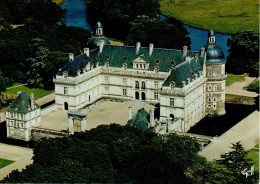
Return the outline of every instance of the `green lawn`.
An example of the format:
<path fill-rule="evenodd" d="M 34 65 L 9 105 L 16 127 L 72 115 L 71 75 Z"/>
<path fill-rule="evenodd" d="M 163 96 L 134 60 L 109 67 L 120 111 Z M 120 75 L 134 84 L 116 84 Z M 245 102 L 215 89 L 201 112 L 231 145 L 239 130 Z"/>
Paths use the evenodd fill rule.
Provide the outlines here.
<path fill-rule="evenodd" d="M 55 2 L 57 4 L 61 4 L 66 0 L 52 0 L 52 2 Z"/>
<path fill-rule="evenodd" d="M 260 83 L 259 79 L 257 79 L 253 81 L 247 88 L 248 92 L 249 91 L 259 92 L 259 81 Z"/>
<path fill-rule="evenodd" d="M 226 86 L 229 86 L 235 82 L 237 82 L 245 80 L 245 75 L 241 75 L 227 74 L 226 82 Z"/>
<path fill-rule="evenodd" d="M 195 0 L 160 0 L 162 14 L 174 17 L 180 20 L 186 24 L 198 28 L 209 30 L 213 30 L 217 32 L 225 33 L 230 34 L 235 33 L 239 31 L 250 30 L 257 32 L 259 32 L 259 0 Z"/>
<path fill-rule="evenodd" d="M 53 90 L 49 91 L 37 88 L 29 88 L 26 86 L 18 86 L 22 84 L 18 83 L 14 83 L 12 87 L 11 85 L 11 88 L 6 90 L 5 94 L 9 95 L 7 94 L 15 95 L 20 91 L 28 93 L 28 94 L 33 93 L 34 93 L 35 99 L 37 99 L 44 96 L 49 94 L 53 92 Z"/>
<path fill-rule="evenodd" d="M 250 149 L 248 154 L 248 158 L 250 158 L 255 162 L 254 167 L 257 172 L 259 172 L 259 144 L 254 147 L 255 148 Z"/>
<path fill-rule="evenodd" d="M 14 161 L 4 159 L 0 158 L 0 169 L 14 162 Z"/>

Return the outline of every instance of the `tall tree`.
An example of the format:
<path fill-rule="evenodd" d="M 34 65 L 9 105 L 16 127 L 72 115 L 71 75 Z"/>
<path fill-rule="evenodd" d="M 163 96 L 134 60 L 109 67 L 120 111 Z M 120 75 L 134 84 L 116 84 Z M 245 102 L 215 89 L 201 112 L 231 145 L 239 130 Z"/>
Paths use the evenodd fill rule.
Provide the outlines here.
<path fill-rule="evenodd" d="M 128 22 L 134 20 L 137 16 L 144 15 L 151 17 L 155 17 L 156 15 L 160 13 L 160 5 L 158 0 L 92 0 L 88 2 L 87 10 L 88 14 L 89 22 L 94 26 L 98 20 L 102 22 L 106 35 L 112 37 L 122 39 L 124 40 L 129 28 Z"/>
<path fill-rule="evenodd" d="M 36 38 L 34 39 L 32 39 L 32 44 L 30 45 L 31 57 L 27 58 L 26 61 L 28 64 L 26 65 L 30 66 L 28 71 L 27 73 L 28 77 L 27 80 L 28 84 L 33 86 L 36 87 L 43 87 L 43 82 L 42 84 L 44 77 L 42 74 L 43 74 L 43 70 L 46 68 L 46 64 L 48 57 L 49 50 L 44 46 L 44 42 L 42 39 Z"/>
<path fill-rule="evenodd" d="M 232 173 L 232 174 L 235 178 L 234 183 L 241 184 L 246 184 L 244 183 L 253 184 L 257 182 L 258 175 L 255 171 L 251 172 L 251 167 L 253 166 L 253 162 L 251 159 L 247 158 L 247 153 L 244 149 L 240 142 L 236 142 L 238 143 L 232 144 L 231 149 L 233 149 L 229 152 L 221 155 L 221 159 L 215 161 L 218 163 L 228 168 Z"/>
<path fill-rule="evenodd" d="M 140 43 L 144 46 L 148 46 L 151 42 L 152 43 L 158 48 L 165 48 L 182 49 L 182 47 L 186 45 L 186 46 L 190 47 L 191 42 L 186 29 L 176 20 L 172 18 L 167 19 L 165 20 L 161 20 L 158 18 L 150 18 L 146 16 L 140 16 L 131 23 L 131 27 L 126 39 L 126 44 L 131 45 L 135 45 L 137 41 L 138 42 L 142 42 Z"/>
<path fill-rule="evenodd" d="M 239 32 L 231 36 L 231 37 L 228 41 L 229 51 L 228 49 L 229 55 L 227 61 L 226 67 L 228 72 L 238 74 L 248 73 L 252 76 L 258 77 L 259 75 L 259 34 L 252 31 L 242 31 L 244 32 Z"/>

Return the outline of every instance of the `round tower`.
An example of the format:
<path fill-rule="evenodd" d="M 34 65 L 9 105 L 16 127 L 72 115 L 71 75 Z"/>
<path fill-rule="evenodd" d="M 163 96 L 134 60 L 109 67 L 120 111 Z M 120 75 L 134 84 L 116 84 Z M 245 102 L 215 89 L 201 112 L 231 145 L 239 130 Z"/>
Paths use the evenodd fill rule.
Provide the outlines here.
<path fill-rule="evenodd" d="M 209 33 L 208 40 L 208 44 L 206 48 L 206 74 L 207 78 L 206 87 L 205 92 L 206 90 L 206 114 L 211 115 L 223 115 L 226 113 L 225 108 L 225 87 L 226 79 L 225 66 L 226 60 L 224 59 L 224 55 L 222 50 L 221 49 L 221 48 L 216 45 L 216 40 L 215 36 L 214 31 L 210 31 Z"/>

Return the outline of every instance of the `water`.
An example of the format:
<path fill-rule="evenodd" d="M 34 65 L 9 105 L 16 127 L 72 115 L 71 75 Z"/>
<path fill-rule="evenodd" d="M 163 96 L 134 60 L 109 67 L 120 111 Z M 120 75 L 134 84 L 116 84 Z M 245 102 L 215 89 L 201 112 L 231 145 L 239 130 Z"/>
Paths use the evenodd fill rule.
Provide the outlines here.
<path fill-rule="evenodd" d="M 198 29 L 185 25 L 184 26 L 190 34 L 189 36 L 190 36 L 192 42 L 191 45 L 191 50 L 198 51 L 199 51 L 202 46 L 205 46 L 208 40 L 208 31 Z M 225 58 L 228 56 L 228 51 L 227 41 L 229 37 L 230 39 L 230 35 L 223 34 L 217 33 L 215 33 L 216 41 L 216 45 L 218 45 L 223 51 Z"/>
<path fill-rule="evenodd" d="M 86 0 L 66 0 L 64 4 L 61 5 L 62 8 L 67 9 L 67 14 L 66 18 L 67 22 L 67 25 L 70 26 L 80 27 L 88 30 L 92 30 L 91 26 L 90 25 L 87 21 L 86 2 Z M 208 35 L 208 31 L 198 29 L 185 25 L 184 26 L 188 31 L 190 33 L 190 37 L 192 42 L 191 45 L 191 49 L 195 51 L 199 51 L 201 47 L 205 46 L 207 43 Z M 216 41 L 218 46 L 223 50 L 225 58 L 228 54 L 227 40 L 230 36 L 224 34 L 216 33 Z"/>
<path fill-rule="evenodd" d="M 67 20 L 67 26 L 73 26 L 83 28 L 89 30 L 91 30 L 91 26 L 90 25 L 87 21 L 87 16 L 86 9 L 87 3 L 86 5 L 86 0 L 66 0 L 61 6 L 63 9 L 67 9 L 66 22 Z"/>

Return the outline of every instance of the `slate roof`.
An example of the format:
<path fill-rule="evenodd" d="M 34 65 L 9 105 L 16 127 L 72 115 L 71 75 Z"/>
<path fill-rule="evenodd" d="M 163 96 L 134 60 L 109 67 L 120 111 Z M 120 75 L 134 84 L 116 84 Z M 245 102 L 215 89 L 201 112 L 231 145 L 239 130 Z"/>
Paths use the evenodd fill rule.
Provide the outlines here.
<path fill-rule="evenodd" d="M 132 119 L 128 120 L 127 125 L 127 126 L 131 126 L 142 129 L 143 130 L 148 130 L 149 121 L 150 117 L 149 113 L 143 108 L 141 109 L 139 109 L 135 115 L 134 115 Z"/>
<path fill-rule="evenodd" d="M 188 82 L 188 77 L 190 80 L 191 81 L 196 79 L 195 74 L 197 74 L 197 77 L 201 76 L 202 68 L 202 67 L 199 61 L 194 60 L 196 59 L 192 59 L 189 61 L 185 61 L 182 63 L 176 66 L 175 69 L 173 69 L 171 73 L 163 84 L 163 86 L 169 86 L 172 81 L 175 82 L 175 87 L 183 87 L 183 85 L 182 81 Z"/>
<path fill-rule="evenodd" d="M 31 109 L 31 101 L 30 97 L 27 93 L 23 92 L 18 95 L 18 96 L 7 109 L 7 111 L 12 112 L 20 113 L 25 114 L 31 111 L 35 110 L 36 109 Z M 36 104 L 35 103 L 37 109 L 38 108 L 40 107 Z"/>
<path fill-rule="evenodd" d="M 183 62 L 184 60 L 181 50 L 169 49 L 158 48 L 154 48 L 151 56 L 149 56 L 149 51 L 148 47 L 140 47 L 139 51 L 140 52 L 136 53 L 136 47 L 132 46 L 122 46 L 108 45 L 104 45 L 102 52 L 100 54 L 98 48 L 94 49 L 95 50 L 90 51 L 90 56 L 83 55 L 76 56 L 73 61 L 68 61 L 66 65 L 56 74 L 59 75 L 63 75 L 63 72 L 67 71 L 69 76 L 77 76 L 77 71 L 83 72 L 83 68 L 90 62 L 95 67 L 98 61 L 99 66 L 104 66 L 107 61 L 110 67 L 119 67 L 121 68 L 123 64 L 127 63 L 127 68 L 133 68 L 133 64 L 132 61 L 137 58 L 140 57 L 149 63 L 149 70 L 154 70 L 154 68 L 158 66 L 160 72 L 168 72 L 173 65 L 177 65 Z M 197 52 L 188 51 L 188 56 L 193 57 Z"/>
<path fill-rule="evenodd" d="M 224 58 L 224 54 L 220 47 L 215 45 L 211 45 L 213 46 L 208 46 L 206 49 L 207 57 L 206 62 L 207 64 L 214 63 L 224 63 L 226 62 Z"/>

